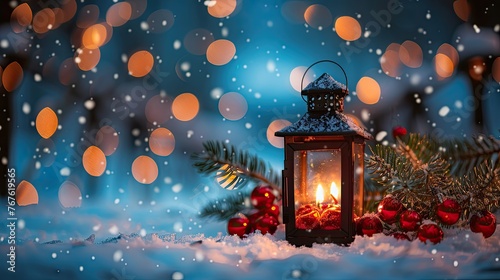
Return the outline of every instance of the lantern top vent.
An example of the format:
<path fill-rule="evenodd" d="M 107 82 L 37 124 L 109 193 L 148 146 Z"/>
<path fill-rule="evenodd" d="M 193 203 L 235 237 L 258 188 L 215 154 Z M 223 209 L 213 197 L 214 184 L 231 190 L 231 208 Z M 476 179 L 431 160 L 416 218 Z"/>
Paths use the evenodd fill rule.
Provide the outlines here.
<path fill-rule="evenodd" d="M 318 117 L 327 113 L 343 112 L 344 100 L 345 97 L 348 93 L 348 81 L 347 76 L 343 68 L 336 62 L 329 60 L 321 60 L 311 65 L 304 73 L 301 83 L 301 96 L 308 106 L 308 111 L 312 117 Z M 324 73 L 318 78 L 303 88 L 303 82 L 306 74 L 311 67 L 322 62 L 329 62 L 336 65 L 341 69 L 343 74 L 344 74 L 346 85 L 336 81 L 333 77 L 326 73 Z"/>

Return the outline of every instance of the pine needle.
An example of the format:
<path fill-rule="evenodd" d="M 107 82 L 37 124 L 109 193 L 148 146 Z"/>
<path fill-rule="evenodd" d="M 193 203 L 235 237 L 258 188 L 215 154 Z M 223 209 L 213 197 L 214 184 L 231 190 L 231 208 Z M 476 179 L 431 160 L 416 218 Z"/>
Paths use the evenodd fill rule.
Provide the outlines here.
<path fill-rule="evenodd" d="M 194 161 L 194 166 L 200 173 L 214 176 L 218 183 L 224 188 L 232 190 L 240 189 L 246 185 L 251 181 L 262 183 L 271 186 L 277 190 L 281 190 L 281 177 L 275 172 L 271 166 L 258 157 L 247 152 L 237 150 L 234 146 L 218 141 L 208 141 L 203 144 L 204 148 L 204 152 L 200 153 L 194 153 L 191 157 Z"/>

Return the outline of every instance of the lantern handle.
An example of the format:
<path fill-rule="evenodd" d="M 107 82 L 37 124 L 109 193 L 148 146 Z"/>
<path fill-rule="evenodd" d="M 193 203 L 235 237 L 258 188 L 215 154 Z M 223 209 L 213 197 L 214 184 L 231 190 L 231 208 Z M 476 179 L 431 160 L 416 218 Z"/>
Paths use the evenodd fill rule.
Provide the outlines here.
<path fill-rule="evenodd" d="M 338 66 L 342 71 L 344 75 L 346 83 L 346 87 L 343 91 L 347 92 L 348 88 L 348 80 L 347 75 L 343 67 L 338 63 L 332 60 L 321 60 L 319 61 L 318 61 L 309 66 L 304 73 L 302 78 L 301 81 L 301 88 L 300 86 L 301 92 L 301 96 L 303 100 L 307 103 L 307 100 L 305 100 L 304 95 L 303 93 L 302 95 L 303 88 L 303 84 L 306 74 L 310 69 L 311 68 L 317 64 L 325 62 L 329 62 L 334 64 Z"/>

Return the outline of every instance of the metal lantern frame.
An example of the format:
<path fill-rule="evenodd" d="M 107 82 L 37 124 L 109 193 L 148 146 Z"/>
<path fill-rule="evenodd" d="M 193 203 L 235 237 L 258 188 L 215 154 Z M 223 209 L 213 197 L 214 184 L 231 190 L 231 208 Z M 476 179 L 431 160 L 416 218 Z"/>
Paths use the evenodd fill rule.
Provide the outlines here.
<path fill-rule="evenodd" d="M 297 246 L 310 246 L 314 243 L 333 243 L 347 245 L 353 241 L 356 233 L 355 218 L 363 214 L 363 169 L 365 141 L 372 138 L 369 133 L 343 114 L 343 99 L 348 94 L 347 83 L 347 76 L 343 68 L 336 62 L 329 60 L 321 60 L 309 66 L 302 77 L 301 86 L 301 96 L 307 103 L 308 112 L 297 122 L 275 133 L 276 136 L 284 137 L 284 165 L 282 185 L 283 203 L 283 222 L 285 226 L 286 240 Z M 313 152 L 324 152 L 340 150 L 340 172 L 335 175 L 340 176 L 340 228 L 334 230 L 320 229 L 301 229 L 296 227 L 296 207 L 297 201 L 296 192 L 305 191 L 306 184 L 310 184 L 305 177 L 309 167 L 306 156 Z M 313 85 L 322 79 L 328 79 L 337 82 L 326 73 L 303 89 L 303 82 L 307 71 L 317 64 L 325 62 L 333 63 L 339 67 L 344 74 L 346 82 L 345 88 L 341 87 L 329 88 L 322 85 L 318 88 Z"/>

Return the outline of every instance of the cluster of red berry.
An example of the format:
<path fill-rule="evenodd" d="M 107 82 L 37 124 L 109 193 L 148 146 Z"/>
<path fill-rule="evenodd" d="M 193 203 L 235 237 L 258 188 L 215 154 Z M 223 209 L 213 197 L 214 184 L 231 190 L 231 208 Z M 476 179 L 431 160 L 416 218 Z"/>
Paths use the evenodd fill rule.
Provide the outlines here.
<path fill-rule="evenodd" d="M 443 231 L 439 225 L 452 225 L 458 222 L 460 218 L 461 210 L 460 204 L 453 198 L 448 198 L 442 201 L 436 208 L 436 214 L 438 223 L 430 221 L 422 221 L 422 217 L 417 211 L 413 210 L 405 209 L 399 200 L 388 194 L 379 204 L 377 214 L 366 214 L 358 220 L 356 226 L 358 234 L 370 236 L 374 234 L 383 232 L 384 224 L 391 229 L 388 233 L 398 239 L 412 240 L 416 238 L 425 243 L 429 241 L 435 244 L 440 242 L 443 238 Z M 470 221 L 470 228 L 472 232 L 482 233 L 485 238 L 490 237 L 495 232 L 496 226 L 496 216 L 486 210 L 473 215 Z"/>
<path fill-rule="evenodd" d="M 246 214 L 240 213 L 235 217 L 229 219 L 227 229 L 229 234 L 232 235 L 236 234 L 240 237 L 243 237 L 248 234 L 258 230 L 263 234 L 269 233 L 274 234 L 279 223 L 280 208 L 276 200 L 276 196 L 272 187 L 263 185 L 264 186 L 257 186 L 252 192 L 250 196 L 250 202 L 254 208 L 247 213 Z"/>

